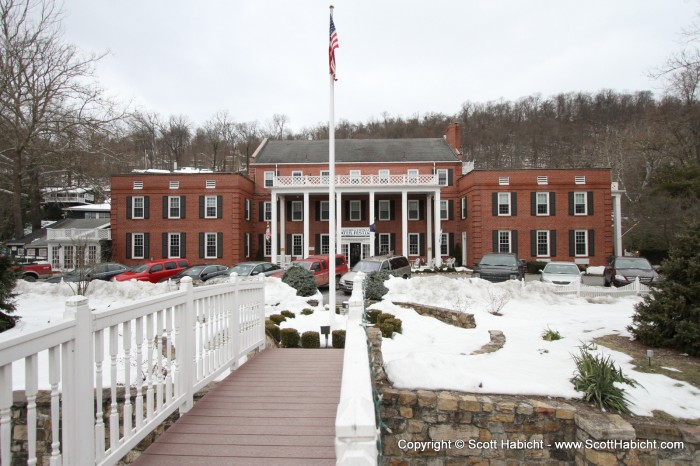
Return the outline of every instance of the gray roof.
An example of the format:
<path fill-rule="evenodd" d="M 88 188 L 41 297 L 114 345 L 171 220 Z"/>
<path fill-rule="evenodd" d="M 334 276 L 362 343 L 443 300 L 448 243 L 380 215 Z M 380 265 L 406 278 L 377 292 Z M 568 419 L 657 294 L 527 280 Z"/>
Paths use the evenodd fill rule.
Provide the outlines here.
<path fill-rule="evenodd" d="M 441 138 L 417 139 L 337 139 L 335 147 L 335 158 L 337 163 L 381 162 L 457 162 L 458 160 L 450 146 Z M 329 140 L 301 141 L 297 140 L 287 141 L 269 140 L 257 155 L 254 163 L 259 164 L 294 163 L 328 163 Z"/>
<path fill-rule="evenodd" d="M 38 229 L 27 235 L 19 239 L 7 241 L 7 245 L 25 245 L 34 247 L 48 244 L 46 237 L 46 229 L 96 229 L 105 228 L 110 226 L 110 219 L 102 219 L 66 219 L 60 220 L 45 228 Z"/>

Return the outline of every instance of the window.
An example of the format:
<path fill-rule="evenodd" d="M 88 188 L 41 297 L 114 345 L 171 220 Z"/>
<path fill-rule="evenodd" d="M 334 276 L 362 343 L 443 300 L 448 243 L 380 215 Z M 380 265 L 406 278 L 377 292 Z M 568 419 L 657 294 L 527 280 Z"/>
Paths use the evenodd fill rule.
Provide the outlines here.
<path fill-rule="evenodd" d="M 264 249 L 264 256 L 267 257 L 271 257 L 272 253 L 272 246 L 271 241 L 267 241 L 263 239 Z"/>
<path fill-rule="evenodd" d="M 497 211 L 499 216 L 511 216 L 511 211 L 510 207 L 511 205 L 511 193 L 498 193 L 498 207 Z"/>
<path fill-rule="evenodd" d="M 143 219 L 145 216 L 145 201 L 143 196 L 134 196 L 132 199 L 132 219 Z"/>
<path fill-rule="evenodd" d="M 437 169 L 436 172 L 438 176 L 438 184 L 442 186 L 447 186 L 448 184 L 448 170 L 446 169 Z"/>
<path fill-rule="evenodd" d="M 502 185 L 506 186 L 510 184 L 509 181 L 509 177 L 499 177 L 499 185 Z"/>
<path fill-rule="evenodd" d="M 64 246 L 64 268 L 68 269 L 72 269 L 75 267 L 74 260 L 74 247 L 72 246 Z"/>
<path fill-rule="evenodd" d="M 575 250 L 575 256 L 588 256 L 588 232 L 585 230 L 574 230 Z"/>
<path fill-rule="evenodd" d="M 380 184 L 387 184 L 389 183 L 390 171 L 386 169 L 381 169 L 383 170 L 379 170 L 379 180 Z"/>
<path fill-rule="evenodd" d="M 319 206 L 320 207 L 319 218 L 322 221 L 328 221 L 329 219 L 329 201 L 320 201 Z"/>
<path fill-rule="evenodd" d="M 132 233 L 132 246 L 131 257 L 134 259 L 141 259 L 145 258 L 145 243 L 144 238 L 145 238 L 143 233 Z"/>
<path fill-rule="evenodd" d="M 272 219 L 272 203 L 268 201 L 269 202 L 264 202 L 264 215 L 263 217 L 264 221 L 271 221 Z"/>
<path fill-rule="evenodd" d="M 205 218 L 217 218 L 217 196 L 205 196 Z"/>
<path fill-rule="evenodd" d="M 216 187 L 216 180 L 205 180 L 205 188 L 208 189 L 215 189 Z"/>
<path fill-rule="evenodd" d="M 139 190 L 143 189 L 143 181 L 133 181 L 133 189 L 135 190 Z"/>
<path fill-rule="evenodd" d="M 408 255 L 415 256 L 419 255 L 420 251 L 420 237 L 418 233 L 408 233 Z"/>
<path fill-rule="evenodd" d="M 180 204 L 181 198 L 178 196 L 168 196 L 168 218 L 175 219 L 180 218 L 181 215 L 180 210 Z"/>
<path fill-rule="evenodd" d="M 416 183 L 418 182 L 419 172 L 417 169 L 409 169 L 407 172 L 408 182 L 411 183 Z"/>
<path fill-rule="evenodd" d="M 548 183 L 548 176 L 538 176 L 537 179 L 537 184 L 540 185 L 547 185 Z"/>
<path fill-rule="evenodd" d="M 60 269 L 60 249 L 57 248 L 59 247 L 52 247 L 51 250 L 51 261 L 52 267 L 55 271 Z"/>
<path fill-rule="evenodd" d="M 299 257 L 303 255 L 303 235 L 301 234 L 292 234 L 292 255 L 295 256 Z"/>
<path fill-rule="evenodd" d="M 443 220 L 449 220 L 449 202 L 446 200 L 441 200 L 440 203 L 440 219 Z"/>
<path fill-rule="evenodd" d="M 546 230 L 542 231 L 536 231 L 537 251 L 537 257 L 550 257 L 550 232 Z"/>
<path fill-rule="evenodd" d="M 297 185 L 303 183 L 303 172 L 299 170 L 296 170 L 292 171 L 292 180 L 293 184 Z"/>
<path fill-rule="evenodd" d="M 587 192 L 574 192 L 574 215 L 587 215 Z"/>
<path fill-rule="evenodd" d="M 448 256 L 449 254 L 449 234 L 447 233 L 442 233 L 441 235 L 440 252 L 441 256 Z"/>
<path fill-rule="evenodd" d="M 350 183 L 353 184 L 359 184 L 361 179 L 361 171 L 359 170 L 350 170 Z"/>
<path fill-rule="evenodd" d="M 550 214 L 549 209 L 549 192 L 537 192 L 536 195 L 536 214 L 539 216 L 546 216 Z"/>
<path fill-rule="evenodd" d="M 586 184 L 586 177 L 584 176 L 575 176 L 575 184 L 577 184 L 581 185 Z"/>
<path fill-rule="evenodd" d="M 463 219 L 467 218 L 467 199 L 466 197 L 462 197 L 461 200 L 461 210 L 460 208 L 461 214 L 461 218 Z"/>
<path fill-rule="evenodd" d="M 360 221 L 361 219 L 361 201 L 357 200 L 352 200 L 349 202 L 350 212 L 350 220 L 353 221 Z"/>
<path fill-rule="evenodd" d="M 330 248 L 329 235 L 327 234 L 321 234 L 320 237 L 320 254 L 329 254 L 330 252 Z"/>
<path fill-rule="evenodd" d="M 388 200 L 379 200 L 378 203 L 378 219 L 384 221 L 390 220 L 391 215 L 390 210 L 390 206 L 391 202 Z"/>
<path fill-rule="evenodd" d="M 245 199 L 245 219 L 248 221 L 250 221 L 251 217 L 251 200 L 249 199 Z"/>
<path fill-rule="evenodd" d="M 497 236 L 498 240 L 498 247 L 497 252 L 504 253 L 511 253 L 511 231 L 499 231 Z"/>
<path fill-rule="evenodd" d="M 168 233 L 168 257 L 173 258 L 179 258 L 180 256 L 181 238 L 179 233 Z"/>
<path fill-rule="evenodd" d="M 97 246 L 95 245 L 89 245 L 87 248 L 87 264 L 90 265 L 97 263 Z"/>
<path fill-rule="evenodd" d="M 379 250 L 378 254 L 380 255 L 384 255 L 389 253 L 390 247 L 390 234 L 388 233 L 380 233 L 379 236 Z"/>
<path fill-rule="evenodd" d="M 275 171 L 265 171 L 264 174 L 264 187 L 267 188 L 273 187 L 275 175 Z"/>
<path fill-rule="evenodd" d="M 169 189 L 179 189 L 179 181 L 170 181 L 169 184 Z"/>
<path fill-rule="evenodd" d="M 291 206 L 291 221 L 303 221 L 303 202 L 301 201 L 292 201 Z"/>
<path fill-rule="evenodd" d="M 329 184 L 330 176 L 330 171 L 328 170 L 322 170 L 320 171 L 321 183 L 324 184 Z"/>
<path fill-rule="evenodd" d="M 204 246 L 205 252 L 205 259 L 217 258 L 217 233 L 205 233 L 205 242 Z"/>
<path fill-rule="evenodd" d="M 250 257 L 251 247 L 251 240 L 250 235 L 249 233 L 245 233 L 244 240 L 244 257 L 248 258 Z"/>
<path fill-rule="evenodd" d="M 417 200 L 408 200 L 408 220 L 419 220 L 420 215 L 419 208 L 419 201 Z"/>

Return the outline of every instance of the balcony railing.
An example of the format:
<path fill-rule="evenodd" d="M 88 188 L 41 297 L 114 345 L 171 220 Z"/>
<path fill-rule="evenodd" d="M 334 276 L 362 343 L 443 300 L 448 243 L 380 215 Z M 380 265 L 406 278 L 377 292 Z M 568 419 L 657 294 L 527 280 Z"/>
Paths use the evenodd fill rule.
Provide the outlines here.
<path fill-rule="evenodd" d="M 336 186 L 342 187 L 391 186 L 439 186 L 438 174 L 407 175 L 409 174 L 383 176 L 374 174 L 376 175 L 362 175 L 358 176 L 348 175 L 338 175 L 335 177 L 336 181 Z M 306 176 L 278 176 L 273 179 L 273 187 L 293 187 L 297 186 L 318 187 L 328 186 L 329 182 L 329 176 Z"/>
<path fill-rule="evenodd" d="M 81 203 L 85 204 L 94 202 L 94 195 L 87 193 L 78 195 L 72 194 L 47 194 L 43 196 L 43 203 Z"/>
<path fill-rule="evenodd" d="M 47 240 L 70 241 L 77 241 L 81 240 L 90 241 L 111 240 L 111 229 L 106 229 L 47 229 Z"/>

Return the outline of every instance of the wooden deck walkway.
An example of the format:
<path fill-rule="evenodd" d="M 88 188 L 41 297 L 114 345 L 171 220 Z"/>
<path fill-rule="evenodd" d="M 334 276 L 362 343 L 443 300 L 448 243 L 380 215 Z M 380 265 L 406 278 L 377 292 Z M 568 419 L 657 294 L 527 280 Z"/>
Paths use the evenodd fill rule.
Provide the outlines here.
<path fill-rule="evenodd" d="M 334 447 L 336 410 L 339 401 L 344 351 L 335 349 L 267 349 L 223 380 L 197 403 L 191 411 L 181 418 L 154 442 L 133 464 L 138 466 L 193 465 L 334 465 L 336 461 Z"/>

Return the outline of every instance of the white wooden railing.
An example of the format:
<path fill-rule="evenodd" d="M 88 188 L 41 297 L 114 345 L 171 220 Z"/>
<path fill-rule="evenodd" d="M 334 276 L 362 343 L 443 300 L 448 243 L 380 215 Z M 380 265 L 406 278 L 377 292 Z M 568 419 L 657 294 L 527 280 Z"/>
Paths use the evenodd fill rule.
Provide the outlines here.
<path fill-rule="evenodd" d="M 67 299 L 63 320 L 35 332 L 0 340 L 0 465 L 7 466 L 17 464 L 12 447 L 13 364 L 24 366 L 24 390 L 27 403 L 26 447 L 27 465 L 37 464 L 37 454 L 45 458 L 46 452 L 37 452 L 37 395 L 41 375 L 50 385 L 51 466 L 114 465 L 177 409 L 183 414 L 193 407 L 193 394 L 226 371 L 235 369 L 242 357 L 255 348 L 264 349 L 264 278 L 243 280 L 233 275 L 229 283 L 193 288 L 190 277 L 183 277 L 179 290 L 110 310 L 91 312 L 87 298 L 76 296 Z M 109 391 L 108 413 L 103 412 L 103 387 Z M 129 387 L 120 406 L 118 388 Z"/>
<path fill-rule="evenodd" d="M 85 194 L 45 194 L 43 197 L 43 202 L 48 203 L 48 202 L 67 203 L 92 203 L 94 200 L 94 195 L 87 193 Z"/>
<path fill-rule="evenodd" d="M 373 466 L 377 464 L 378 451 L 377 447 L 378 433 L 372 389 L 367 335 L 363 323 L 364 303 L 362 282 L 365 275 L 361 272 L 354 277 L 352 294 L 348 303 L 348 312 L 340 399 L 337 411 L 335 448 L 336 452 L 336 464 L 343 466 Z"/>
<path fill-rule="evenodd" d="M 382 176 L 376 174 L 374 175 L 362 175 L 358 176 L 346 175 L 336 175 L 336 186 L 342 187 L 355 186 L 361 187 L 366 186 L 438 186 L 439 183 L 437 174 L 410 175 L 406 174 Z M 305 176 L 278 176 L 273 178 L 273 187 L 314 186 L 328 186 L 329 182 L 329 176 Z"/>
<path fill-rule="evenodd" d="M 111 229 L 49 229 L 47 231 L 47 240 L 96 240 L 94 241 L 103 240 L 111 240 Z"/>
<path fill-rule="evenodd" d="M 650 287 L 641 283 L 637 277 L 634 282 L 622 287 L 606 287 L 586 285 L 579 282 L 575 284 L 564 286 L 557 286 L 553 287 L 553 292 L 557 294 L 572 295 L 583 297 L 595 297 L 612 296 L 616 297 L 629 296 L 642 296 L 648 294 L 651 289 Z"/>

